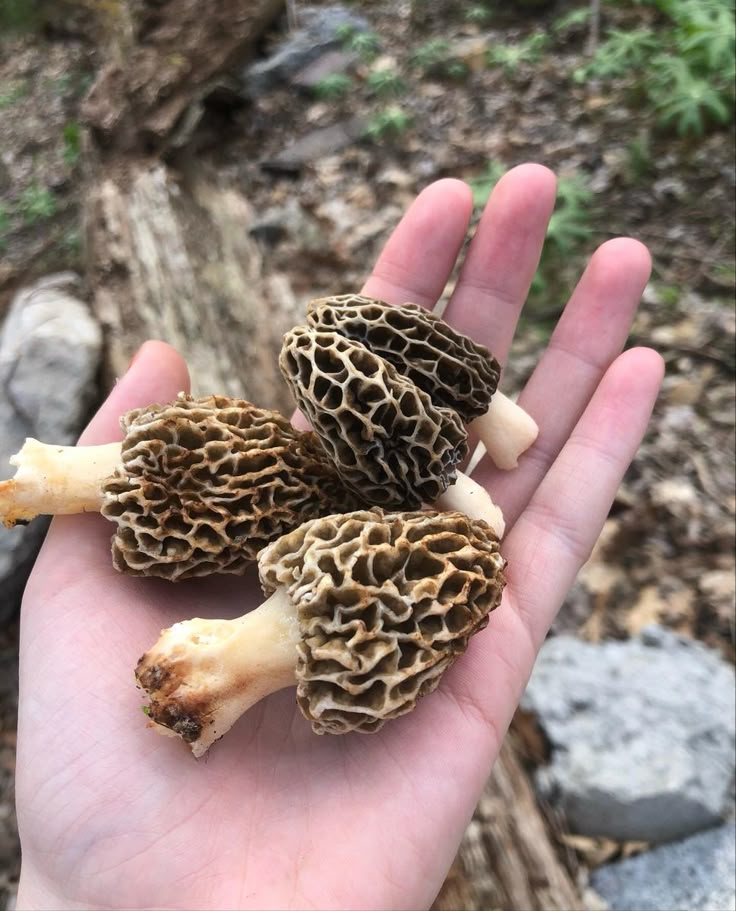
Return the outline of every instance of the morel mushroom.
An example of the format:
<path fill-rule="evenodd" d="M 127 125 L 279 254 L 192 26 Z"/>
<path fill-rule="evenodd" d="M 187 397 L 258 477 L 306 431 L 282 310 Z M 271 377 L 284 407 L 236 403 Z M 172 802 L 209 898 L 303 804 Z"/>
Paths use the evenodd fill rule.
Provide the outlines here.
<path fill-rule="evenodd" d="M 195 398 L 182 394 L 173 403 L 132 410 L 120 419 L 126 435 L 122 443 L 85 447 L 57 447 L 29 440 L 11 462 L 19 467 L 14 478 L 0 484 L 0 512 L 6 525 L 27 521 L 39 514 L 66 514 L 98 510 L 118 526 L 112 540 L 113 565 L 119 570 L 134 575 L 159 576 L 175 580 L 217 573 L 242 573 L 266 544 L 308 519 L 340 509 L 353 509 L 362 503 L 342 483 L 322 451 L 314 434 L 296 431 L 284 416 L 243 401 L 219 396 Z"/>
<path fill-rule="evenodd" d="M 397 370 L 430 396 L 437 406 L 453 409 L 478 435 L 495 464 L 502 469 L 516 468 L 519 456 L 536 440 L 538 428 L 530 416 L 497 390 L 501 368 L 488 349 L 454 330 L 439 317 L 426 309 L 410 303 L 394 306 L 361 295 L 342 295 L 312 300 L 308 306 L 308 324 L 318 332 L 333 331 L 360 343 L 392 364 Z"/>
<path fill-rule="evenodd" d="M 265 593 L 273 593 L 259 608 L 235 620 L 186 620 L 164 631 L 156 644 L 139 661 L 135 675 L 150 699 L 145 711 L 159 732 L 179 734 L 199 757 L 251 706 L 268 694 L 295 684 L 297 705 L 316 733 L 375 732 L 387 720 L 412 711 L 418 698 L 434 691 L 444 671 L 466 650 L 470 636 L 487 625 L 489 612 L 499 604 L 504 584 L 505 561 L 499 552 L 498 538 L 486 523 L 455 513 L 417 512 L 387 514 L 378 508 L 311 520 L 269 545 L 259 555 L 259 570 Z"/>
<path fill-rule="evenodd" d="M 279 365 L 296 401 L 310 421 L 341 478 L 368 504 L 395 509 L 415 509 L 423 503 L 438 503 L 443 509 L 459 511 L 485 520 L 502 536 L 503 517 L 484 489 L 456 470 L 468 452 L 467 435 L 455 410 L 434 405 L 430 396 L 407 378 L 401 376 L 391 364 L 362 345 L 335 332 L 320 332 L 300 325 L 285 335 Z"/>

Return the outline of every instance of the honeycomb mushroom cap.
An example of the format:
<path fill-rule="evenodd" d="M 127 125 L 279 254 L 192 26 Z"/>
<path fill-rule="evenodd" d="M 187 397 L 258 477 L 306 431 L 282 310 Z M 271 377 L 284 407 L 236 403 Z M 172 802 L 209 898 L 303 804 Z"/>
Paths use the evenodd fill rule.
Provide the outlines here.
<path fill-rule="evenodd" d="M 102 514 L 119 526 L 111 542 L 114 567 L 129 574 L 159 576 L 176 580 L 214 573 L 242 573 L 266 544 L 309 518 L 357 506 L 356 498 L 346 489 L 327 460 L 314 434 L 296 431 L 284 416 L 246 402 L 219 396 L 196 398 L 181 394 L 172 404 L 151 406 L 126 413 L 120 420 L 126 434 L 121 451 L 122 467 L 103 483 Z"/>
<path fill-rule="evenodd" d="M 435 404 L 456 410 L 466 424 L 485 413 L 497 388 L 501 367 L 488 349 L 454 330 L 439 317 L 426 309 L 411 303 L 396 306 L 358 295 L 344 295 L 313 300 L 308 304 L 307 323 L 317 331 L 335 331 L 366 346 L 372 352 L 388 361 L 421 389 L 430 395 Z"/>
<path fill-rule="evenodd" d="M 392 365 L 363 346 L 334 332 L 317 332 L 305 326 L 299 326 L 285 335 L 279 364 L 297 402 L 308 418 L 342 479 L 367 503 L 385 507 L 411 509 L 436 500 L 455 479 L 457 465 L 464 459 L 468 451 L 467 434 L 457 414 L 451 410 L 435 406 L 430 397 L 409 380 L 401 376 Z"/>
<path fill-rule="evenodd" d="M 316 519 L 301 526 L 265 548 L 259 559 L 260 578 L 267 592 L 284 585 L 297 611 L 301 640 L 297 646 L 297 703 L 316 733 L 371 732 L 388 720 L 412 710 L 420 696 L 433 692 L 445 670 L 466 650 L 470 636 L 487 625 L 489 612 L 499 604 L 504 584 L 504 564 L 496 535 L 485 522 L 456 513 L 419 512 L 387 513 L 377 509 Z"/>

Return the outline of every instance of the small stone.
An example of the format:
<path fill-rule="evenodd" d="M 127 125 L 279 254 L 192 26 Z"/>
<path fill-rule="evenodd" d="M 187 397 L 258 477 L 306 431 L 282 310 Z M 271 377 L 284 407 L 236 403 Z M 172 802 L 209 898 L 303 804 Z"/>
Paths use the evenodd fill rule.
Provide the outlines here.
<path fill-rule="evenodd" d="M 260 164 L 265 170 L 289 173 L 298 173 L 304 165 L 351 145 L 365 134 L 366 122 L 364 118 L 356 116 L 335 125 L 314 130 L 297 140 L 294 144 L 283 150 L 274 157 L 264 161 Z"/>
<path fill-rule="evenodd" d="M 726 810 L 732 788 L 736 747 L 734 669 L 705 646 L 654 625 L 644 627 L 640 638 L 594 645 L 565 635 L 546 641 L 522 701 L 522 708 L 534 713 L 552 748 L 551 761 L 538 778 L 538 785 L 563 814 L 572 833 L 622 841 L 666 841 L 681 838 L 717 824 Z"/>
<path fill-rule="evenodd" d="M 11 303 L 0 337 L 0 479 L 11 477 L 15 470 L 7 462 L 22 446 L 27 436 L 66 446 L 75 442 L 97 393 L 95 380 L 102 346 L 101 330 L 84 303 L 74 296 L 78 279 L 69 272 L 46 278 L 19 292 Z M 29 568 L 45 532 L 46 522 L 37 520 L 27 526 L 0 530 L 0 589 L 4 593 L 0 608 L 0 621 L 12 615 Z"/>
<path fill-rule="evenodd" d="M 733 911 L 736 906 L 736 888 L 734 876 L 734 859 L 736 848 L 734 824 L 731 822 L 715 829 L 616 863 L 604 866 L 592 873 L 591 883 L 596 892 L 605 900 L 610 911 L 663 911 L 667 909 L 686 909 L 690 911 Z"/>

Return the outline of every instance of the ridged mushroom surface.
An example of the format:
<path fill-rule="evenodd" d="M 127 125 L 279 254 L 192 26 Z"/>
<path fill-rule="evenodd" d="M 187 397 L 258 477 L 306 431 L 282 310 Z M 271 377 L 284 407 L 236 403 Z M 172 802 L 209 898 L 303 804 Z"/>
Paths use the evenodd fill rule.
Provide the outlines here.
<path fill-rule="evenodd" d="M 390 508 L 413 509 L 426 502 L 434 502 L 455 480 L 457 466 L 468 453 L 467 434 L 458 415 L 452 410 L 435 406 L 429 396 L 397 371 L 391 364 L 362 345 L 334 332 L 317 332 L 305 326 L 298 326 L 285 335 L 279 363 L 298 405 L 306 415 L 343 480 L 367 503 Z"/>
<path fill-rule="evenodd" d="M 296 609 L 300 632 L 296 673 L 298 705 L 317 733 L 371 732 L 377 730 L 385 721 L 411 711 L 418 698 L 435 690 L 444 671 L 466 650 L 470 636 L 487 625 L 489 612 L 499 604 L 504 584 L 504 562 L 495 533 L 482 520 L 472 520 L 459 513 L 385 513 L 376 509 L 326 517 L 306 523 L 267 547 L 259 557 L 259 571 L 266 592 L 284 586 Z"/>
<path fill-rule="evenodd" d="M 246 402 L 219 396 L 195 398 L 181 394 L 171 405 L 155 405 L 129 412 L 120 419 L 126 435 L 121 451 L 122 467 L 104 482 L 101 513 L 119 526 L 111 542 L 114 567 L 129 574 L 159 576 L 175 580 L 217 573 L 243 573 L 266 544 L 307 519 L 360 505 L 354 496 L 346 489 L 327 460 L 314 434 L 296 431 L 284 416 Z"/>
<path fill-rule="evenodd" d="M 412 303 L 393 306 L 378 300 L 358 295 L 341 295 L 312 300 L 308 305 L 307 322 L 316 331 L 326 332 L 333 331 L 364 345 L 375 354 L 390 362 L 397 370 L 430 396 L 436 405 L 454 409 L 466 424 L 486 412 L 499 383 L 500 366 L 488 349 L 456 331 L 440 318 L 428 310 Z"/>

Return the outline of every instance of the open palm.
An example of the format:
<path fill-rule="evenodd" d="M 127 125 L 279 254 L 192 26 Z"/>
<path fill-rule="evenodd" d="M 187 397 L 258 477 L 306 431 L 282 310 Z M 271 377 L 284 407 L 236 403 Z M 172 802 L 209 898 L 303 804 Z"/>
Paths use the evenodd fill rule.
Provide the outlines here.
<path fill-rule="evenodd" d="M 414 909 L 431 905 L 456 851 L 549 625 L 599 533 L 621 478 L 642 437 L 662 377 L 661 359 L 647 348 L 620 353 L 650 268 L 647 251 L 634 240 L 609 241 L 594 254 L 520 400 L 540 425 L 540 437 L 517 471 L 506 475 L 481 462 L 473 477 L 488 485 L 507 518 L 508 585 L 501 606 L 432 696 L 373 736 L 316 737 L 295 707 L 293 690 L 282 691 L 258 704 L 198 763 L 179 742 L 148 731 L 132 676 L 136 661 L 167 625 L 192 616 L 235 617 L 262 599 L 255 575 L 174 584 L 117 575 L 109 559 L 110 525 L 96 515 L 55 519 L 26 591 L 22 613 L 17 799 L 24 858 L 18 908 L 287 908 Z M 504 359 L 538 259 L 554 198 L 554 177 L 541 166 L 527 165 L 512 170 L 498 185 L 477 228 L 444 318 Z M 435 304 L 444 287 L 466 234 L 472 206 L 468 187 L 445 179 L 423 191 L 394 232 L 363 292 L 393 303 Z M 172 398 L 188 385 L 186 367 L 174 351 L 161 343 L 146 344 L 80 441 L 89 445 L 119 439 L 118 416 L 127 409 Z"/>

